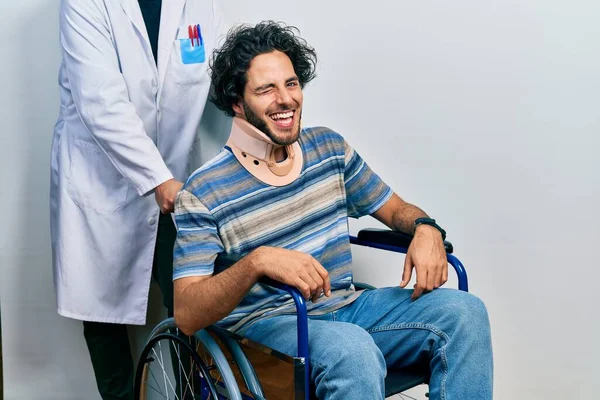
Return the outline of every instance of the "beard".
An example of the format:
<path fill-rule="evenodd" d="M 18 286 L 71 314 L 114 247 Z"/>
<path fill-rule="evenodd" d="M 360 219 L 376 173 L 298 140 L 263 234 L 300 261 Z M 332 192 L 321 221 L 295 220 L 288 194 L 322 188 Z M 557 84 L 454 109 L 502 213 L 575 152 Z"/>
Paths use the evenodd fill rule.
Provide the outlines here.
<path fill-rule="evenodd" d="M 281 138 L 274 134 L 268 126 L 267 122 L 261 118 L 245 103 L 243 103 L 244 114 L 247 122 L 249 123 L 269 137 L 274 143 L 281 146 L 285 146 L 290 145 L 297 141 L 299 134 L 299 122 L 297 128 L 296 126 L 291 128 L 296 131 L 290 136 L 285 138 Z M 299 121 L 301 120 L 301 114 L 298 120 Z"/>

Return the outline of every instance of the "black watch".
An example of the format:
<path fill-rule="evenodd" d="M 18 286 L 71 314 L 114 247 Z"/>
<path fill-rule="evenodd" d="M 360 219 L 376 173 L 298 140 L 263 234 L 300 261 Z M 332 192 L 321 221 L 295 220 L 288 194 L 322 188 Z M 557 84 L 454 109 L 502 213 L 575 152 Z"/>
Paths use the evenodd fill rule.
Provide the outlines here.
<path fill-rule="evenodd" d="M 422 217 L 424 218 L 417 218 L 414 223 L 415 230 L 418 225 L 423 224 L 431 226 L 435 228 L 441 233 L 443 241 L 444 240 L 446 239 L 446 231 L 439 226 L 436 222 L 435 219 Z"/>

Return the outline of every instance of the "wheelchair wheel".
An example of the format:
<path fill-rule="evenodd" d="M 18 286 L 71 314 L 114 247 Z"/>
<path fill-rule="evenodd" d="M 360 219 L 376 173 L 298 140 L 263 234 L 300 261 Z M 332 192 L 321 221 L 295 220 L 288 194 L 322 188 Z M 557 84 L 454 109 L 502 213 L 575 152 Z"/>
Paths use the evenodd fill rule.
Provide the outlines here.
<path fill-rule="evenodd" d="M 214 383 L 211 379 L 202 379 L 209 376 L 207 367 L 202 362 L 191 345 L 179 336 L 169 333 L 161 333 L 151 338 L 142 353 L 136 372 L 135 398 L 139 400 L 148 400 L 153 398 L 168 399 L 193 400 L 206 399 L 212 397 L 216 399 L 218 395 Z M 172 361 L 172 354 L 175 354 L 176 364 Z"/>
<path fill-rule="evenodd" d="M 164 321 L 155 328 L 141 354 L 137 367 L 135 381 L 135 400 L 214 400 L 221 399 L 242 400 L 241 396 L 229 365 L 221 360 L 222 353 L 220 349 L 206 343 L 197 335 L 191 338 L 180 334 L 172 319 Z"/>

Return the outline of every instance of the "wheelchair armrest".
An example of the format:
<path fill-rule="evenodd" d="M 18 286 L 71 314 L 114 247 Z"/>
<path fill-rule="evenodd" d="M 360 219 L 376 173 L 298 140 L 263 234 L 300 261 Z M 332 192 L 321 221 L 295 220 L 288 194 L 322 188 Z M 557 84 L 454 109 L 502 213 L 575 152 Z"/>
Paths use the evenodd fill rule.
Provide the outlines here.
<path fill-rule="evenodd" d="M 297 288 L 290 286 L 266 277 L 264 277 L 258 281 L 260 283 L 283 290 L 289 293 L 292 297 L 296 306 L 297 314 L 297 328 L 298 350 L 298 357 L 303 358 L 305 366 L 305 381 L 309 383 L 309 371 L 310 365 L 309 360 L 308 337 L 308 316 L 306 304 L 306 301 L 303 296 Z"/>
<path fill-rule="evenodd" d="M 358 240 L 355 244 L 372 243 L 389 246 L 393 246 L 407 249 L 412 241 L 413 236 L 402 232 L 383 229 L 368 228 L 360 231 L 357 236 Z M 453 254 L 453 245 L 448 241 L 444 241 L 444 246 L 448 254 Z"/>
<path fill-rule="evenodd" d="M 412 240 L 413 236 L 400 232 L 383 229 L 368 228 L 360 230 L 357 236 L 350 236 L 350 243 L 353 244 L 369 247 L 401 253 L 406 253 Z M 459 290 L 468 291 L 468 281 L 466 271 L 463 265 L 459 259 L 453 255 L 453 246 L 449 241 L 444 241 L 448 261 L 453 267 L 457 273 Z"/>

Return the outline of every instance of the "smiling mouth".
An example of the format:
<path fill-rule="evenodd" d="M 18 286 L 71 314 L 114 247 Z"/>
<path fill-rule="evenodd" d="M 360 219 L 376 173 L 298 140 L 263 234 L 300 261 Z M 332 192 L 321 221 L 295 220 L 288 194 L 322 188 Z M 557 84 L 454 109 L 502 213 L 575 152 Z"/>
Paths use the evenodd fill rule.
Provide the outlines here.
<path fill-rule="evenodd" d="M 269 115 L 270 119 L 278 126 L 282 128 L 289 128 L 292 126 L 294 117 L 294 111 L 284 111 L 286 112 L 282 112 L 271 114 Z"/>

